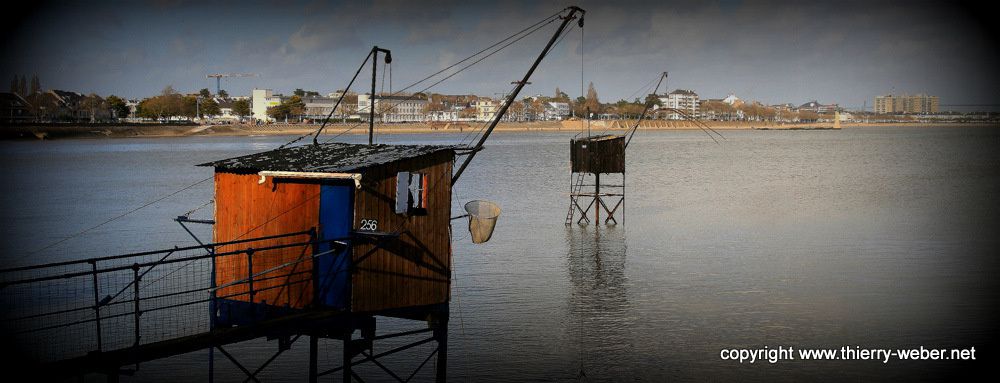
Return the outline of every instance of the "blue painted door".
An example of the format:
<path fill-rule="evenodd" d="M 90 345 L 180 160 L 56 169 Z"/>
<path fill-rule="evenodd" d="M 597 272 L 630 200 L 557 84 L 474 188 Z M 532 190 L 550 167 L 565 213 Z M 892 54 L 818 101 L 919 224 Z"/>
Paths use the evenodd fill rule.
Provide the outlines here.
<path fill-rule="evenodd" d="M 320 238 L 324 240 L 336 240 L 347 243 L 348 247 L 344 250 L 329 252 L 334 246 L 324 243 L 317 247 L 317 253 L 323 254 L 318 257 L 317 264 L 319 271 L 319 291 L 321 304 L 335 308 L 348 309 L 350 302 L 350 281 L 351 251 L 349 237 L 352 230 L 354 214 L 353 204 L 354 190 L 353 182 L 342 184 L 325 184 L 321 186 L 320 213 Z"/>

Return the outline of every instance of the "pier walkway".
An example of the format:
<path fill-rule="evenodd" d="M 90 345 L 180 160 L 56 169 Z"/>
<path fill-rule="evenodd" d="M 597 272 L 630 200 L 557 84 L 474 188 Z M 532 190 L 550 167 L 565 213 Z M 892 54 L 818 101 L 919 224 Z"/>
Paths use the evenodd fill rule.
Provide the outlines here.
<path fill-rule="evenodd" d="M 396 381 L 410 381 L 436 355 L 436 380 L 445 380 L 448 304 L 363 313 L 327 308 L 319 304 L 297 309 L 279 302 L 249 305 L 238 325 L 230 318 L 223 324 L 215 302 L 226 299 L 250 301 L 256 295 L 279 296 L 293 284 L 309 284 L 318 289 L 316 267 L 296 267 L 314 262 L 322 254 L 312 250 L 320 247 L 343 248 L 342 240 L 316 240 L 315 230 L 185 247 L 25 266 L 0 270 L 0 339 L 15 349 L 20 360 L 9 360 L 54 381 L 98 373 L 113 381 L 134 371 L 128 366 L 201 350 L 208 350 L 208 378 L 212 381 L 217 351 L 246 375 L 246 381 L 258 381 L 257 375 L 304 335 L 309 341 L 309 381 L 317 381 L 322 376 L 340 372 L 344 381 L 364 381 L 352 367 L 369 362 Z M 277 340 L 277 351 L 253 372 L 226 350 L 225 346 L 260 338 Z M 383 357 L 432 343 L 438 343 L 408 377 L 398 374 L 378 360 Z M 217 257 L 245 257 L 250 268 L 245 277 L 220 287 L 215 284 Z M 342 364 L 320 369 L 318 345 L 321 338 L 342 341 Z M 410 319 L 427 322 L 413 330 L 384 334 L 376 334 L 376 316 Z M 269 263 L 268 255 L 297 250 L 301 256 L 296 260 L 279 264 Z M 375 353 L 375 342 L 398 337 L 387 350 Z M 240 291 L 225 296 L 221 291 Z M 259 265 L 269 265 L 261 272 Z"/>

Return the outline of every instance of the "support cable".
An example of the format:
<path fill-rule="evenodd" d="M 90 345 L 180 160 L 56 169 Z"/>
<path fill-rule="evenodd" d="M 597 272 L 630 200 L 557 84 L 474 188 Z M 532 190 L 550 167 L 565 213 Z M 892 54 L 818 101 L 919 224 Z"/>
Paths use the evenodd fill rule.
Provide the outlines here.
<path fill-rule="evenodd" d="M 548 20 L 548 23 L 535 27 L 534 29 L 512 41 L 507 43 L 486 55 L 473 62 L 466 65 L 455 72 L 435 82 L 419 91 L 414 93 L 422 93 L 466 70 L 472 66 L 477 64 L 492 56 L 513 44 L 532 34 L 556 19 Z M 359 123 L 323 142 L 329 142 L 346 133 L 360 125 Z M 391 106 L 394 107 L 413 98 L 413 94 Z M 399 93 L 404 90 L 400 90 L 395 93 Z M 467 61 L 467 59 L 460 61 L 462 62 Z"/>
<path fill-rule="evenodd" d="M 106 220 L 100 223 L 61 239 L 32 252 L 28 253 L 29 256 L 36 254 L 84 234 L 112 222 L 155 204 L 194 187 L 214 178 L 213 176 L 201 180 L 170 193 L 161 197 L 129 210 L 116 216 Z"/>
<path fill-rule="evenodd" d="M 352 78 L 347 87 L 338 99 L 337 103 L 324 120 L 323 124 L 321 126 L 316 132 L 313 138 L 313 145 L 317 144 L 317 139 L 319 135 L 325 127 L 335 111 L 346 95 L 369 59 L 377 52 L 373 49 L 365 58 Z M 297 139 L 278 148 L 280 149 L 299 140 Z M 371 104 L 374 105 L 374 94 Z"/>

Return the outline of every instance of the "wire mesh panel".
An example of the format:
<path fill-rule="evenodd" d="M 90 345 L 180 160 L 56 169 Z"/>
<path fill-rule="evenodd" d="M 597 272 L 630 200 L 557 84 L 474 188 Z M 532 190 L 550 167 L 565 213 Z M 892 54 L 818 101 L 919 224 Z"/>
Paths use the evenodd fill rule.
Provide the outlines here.
<path fill-rule="evenodd" d="M 214 258 L 252 252 L 263 262 L 268 262 L 269 250 L 301 251 L 305 256 L 298 261 L 280 264 L 266 270 L 244 275 L 232 285 L 257 285 L 260 290 L 290 290 L 290 285 L 312 280 L 311 262 L 314 234 L 308 231 L 234 241 L 226 243 L 162 250 L 0 270 L 0 333 L 5 343 L 14 345 L 29 361 L 48 362 L 78 357 L 91 352 L 117 350 L 207 332 L 211 325 L 211 304 L 220 297 L 214 284 Z M 279 245 L 273 245 L 275 238 L 285 239 Z M 227 252 L 218 252 L 224 245 Z"/>

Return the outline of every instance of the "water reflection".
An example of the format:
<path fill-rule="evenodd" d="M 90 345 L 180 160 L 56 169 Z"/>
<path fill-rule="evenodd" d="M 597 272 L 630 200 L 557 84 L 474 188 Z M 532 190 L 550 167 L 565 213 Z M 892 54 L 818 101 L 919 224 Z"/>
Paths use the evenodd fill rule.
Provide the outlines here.
<path fill-rule="evenodd" d="M 573 225 L 566 228 L 567 255 L 566 266 L 571 287 L 569 294 L 569 307 L 571 318 L 566 327 L 567 337 L 576 343 L 579 363 L 578 378 L 620 378 L 629 373 L 634 345 L 632 339 L 635 316 L 628 298 L 628 279 L 626 274 L 627 242 L 624 227 L 596 225 L 583 227 Z"/>

